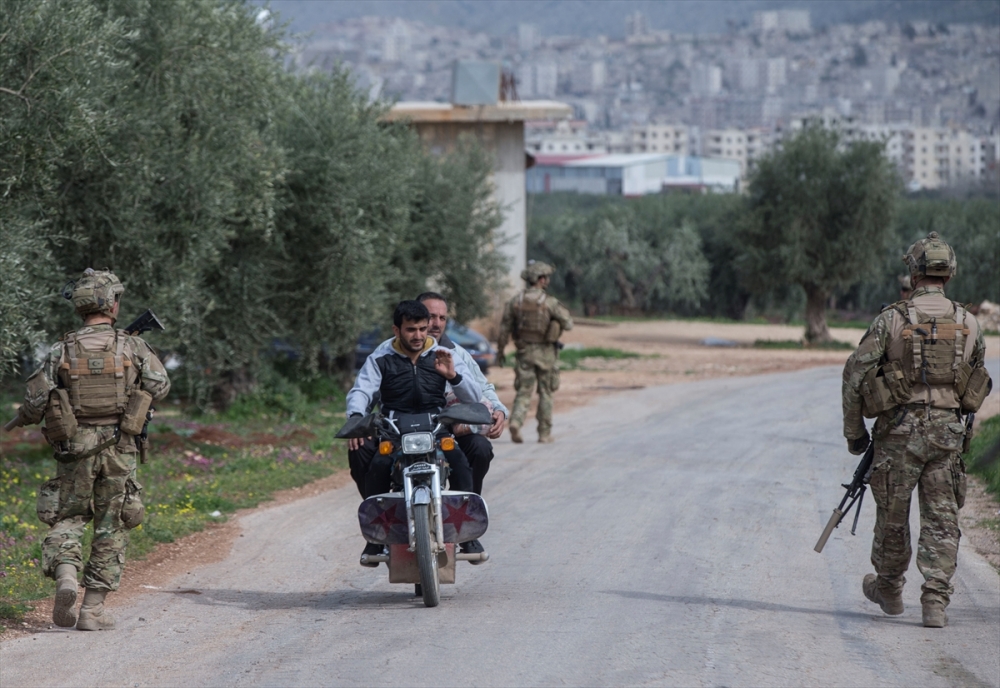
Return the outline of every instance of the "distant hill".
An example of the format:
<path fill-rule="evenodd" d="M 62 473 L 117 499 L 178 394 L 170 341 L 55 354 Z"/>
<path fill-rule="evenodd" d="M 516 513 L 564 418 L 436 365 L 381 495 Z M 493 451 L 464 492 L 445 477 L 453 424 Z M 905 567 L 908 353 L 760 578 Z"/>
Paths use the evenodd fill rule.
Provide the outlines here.
<path fill-rule="evenodd" d="M 897 21 L 929 21 L 935 23 L 973 23 L 1000 26 L 1000 0 L 719 0 L 705 1 L 683 0 L 519 0 L 355 0 L 351 1 L 271 0 L 270 5 L 297 32 L 315 31 L 324 23 L 368 15 L 398 17 L 438 25 L 455 26 L 496 35 L 507 34 L 523 22 L 537 23 L 545 35 L 573 35 L 588 36 L 602 34 L 617 37 L 623 36 L 625 15 L 641 10 L 647 17 L 651 28 L 683 33 L 721 33 L 727 29 L 727 22 L 748 23 L 756 11 L 778 9 L 810 9 L 813 28 L 840 23 L 859 23 L 871 20 Z M 253 0 L 253 4 L 264 5 L 264 0 Z"/>

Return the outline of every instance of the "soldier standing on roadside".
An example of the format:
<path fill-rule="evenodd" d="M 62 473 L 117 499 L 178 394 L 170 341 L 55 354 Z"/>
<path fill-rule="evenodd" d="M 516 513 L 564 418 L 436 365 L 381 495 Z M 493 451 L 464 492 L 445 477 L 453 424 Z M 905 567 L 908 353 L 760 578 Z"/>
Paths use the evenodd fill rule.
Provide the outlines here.
<path fill-rule="evenodd" d="M 112 272 L 87 269 L 73 288 L 71 298 L 77 313 L 84 318 L 83 326 L 54 345 L 40 367 L 27 379 L 27 391 L 16 420 L 21 426 L 45 421 L 43 433 L 56 452 L 57 476 L 39 489 L 38 517 L 51 527 L 42 545 L 44 574 L 57 582 L 53 620 L 56 625 L 84 630 L 112 630 L 116 624 L 104 607 L 105 595 L 119 588 L 129 530 L 139 525 L 145 512 L 136 475 L 137 436 L 141 433 L 151 403 L 167 395 L 170 385 L 165 368 L 144 340 L 114 328 L 124 287 Z M 93 520 L 94 534 L 89 561 L 84 569 L 81 542 L 85 527 Z M 77 620 L 77 573 L 82 569 L 86 591 Z"/>
<path fill-rule="evenodd" d="M 573 323 L 569 311 L 545 291 L 554 268 L 544 263 L 531 261 L 520 275 L 530 286 L 506 303 L 498 339 L 498 362 L 502 367 L 505 362 L 504 350 L 511 337 L 517 346 L 515 376 L 516 396 L 509 426 L 512 442 L 524 442 L 520 431 L 528 413 L 533 389 L 537 387 L 539 398 L 537 413 L 539 443 L 552 443 L 552 395 L 559 388 L 558 341 L 563 332 L 572 329 Z"/>
<path fill-rule="evenodd" d="M 862 417 L 876 418 L 873 430 L 875 449 L 870 485 L 877 508 L 871 560 L 877 574 L 865 575 L 862 588 L 864 595 L 889 615 L 903 614 L 902 591 L 911 554 L 909 510 L 913 488 L 918 486 L 921 526 L 916 563 L 925 580 L 921 595 L 923 626 L 939 628 L 947 624 L 946 608 L 953 590 L 950 581 L 956 569 L 959 540 L 958 511 L 964 503 L 966 480 L 961 451 L 972 430 L 961 416 L 977 411 L 993 385 L 984 366 L 985 345 L 977 320 L 964 307 L 945 298 L 944 287 L 958 267 L 954 252 L 934 231 L 912 245 L 902 260 L 908 264 L 913 290 L 908 299 L 887 306 L 871 325 L 844 368 L 842 393 L 845 436 L 852 454 L 863 454 L 871 442 Z"/>

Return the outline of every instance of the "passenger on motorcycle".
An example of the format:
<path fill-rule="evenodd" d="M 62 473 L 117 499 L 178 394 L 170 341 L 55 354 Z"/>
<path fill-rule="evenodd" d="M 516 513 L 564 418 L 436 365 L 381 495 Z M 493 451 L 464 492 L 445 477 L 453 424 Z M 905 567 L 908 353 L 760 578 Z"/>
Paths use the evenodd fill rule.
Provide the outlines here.
<path fill-rule="evenodd" d="M 347 416 L 364 415 L 377 399 L 382 413 L 438 413 L 446 405 L 446 390 L 449 386 L 459 400 L 465 402 L 479 402 L 481 391 L 465 363 L 428 336 L 429 314 L 427 308 L 418 301 L 403 301 L 396 307 L 393 317 L 394 338 L 380 346 L 368 357 L 347 397 Z M 362 497 L 388 492 L 391 486 L 392 455 L 374 454 L 365 475 Z M 450 482 L 452 489 L 471 492 L 473 485 L 472 472 L 466 455 L 457 447 L 444 453 L 450 468 Z M 379 554 L 383 546 L 369 543 L 364 550 L 364 554 Z M 350 440 L 350 450 L 359 450 L 361 440 Z M 473 541 L 468 549 L 481 550 L 480 543 Z"/>
<path fill-rule="evenodd" d="M 430 314 L 428 334 L 436 339 L 439 344 L 449 349 L 464 362 L 482 391 L 482 402 L 492 413 L 494 423 L 490 426 L 462 426 L 453 428 L 458 444 L 468 458 L 473 472 L 473 491 L 482 495 L 483 480 L 489 469 L 493 456 L 493 448 L 488 439 L 498 439 L 503 432 L 509 412 L 497 396 L 494 385 L 489 382 L 483 374 L 469 352 L 448 338 L 445 332 L 448 320 L 448 304 L 443 295 L 433 292 L 426 292 L 416 298 L 424 304 Z M 449 404 L 453 399 L 449 395 Z"/>

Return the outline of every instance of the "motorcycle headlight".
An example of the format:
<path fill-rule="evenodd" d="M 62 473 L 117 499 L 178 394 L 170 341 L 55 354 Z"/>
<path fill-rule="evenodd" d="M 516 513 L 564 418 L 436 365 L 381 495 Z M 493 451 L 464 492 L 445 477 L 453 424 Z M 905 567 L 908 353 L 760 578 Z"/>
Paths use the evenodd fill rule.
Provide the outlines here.
<path fill-rule="evenodd" d="M 427 453 L 433 450 L 434 446 L 434 439 L 431 433 L 426 432 L 424 433 L 410 433 L 402 437 L 402 450 L 404 454 L 416 454 Z"/>

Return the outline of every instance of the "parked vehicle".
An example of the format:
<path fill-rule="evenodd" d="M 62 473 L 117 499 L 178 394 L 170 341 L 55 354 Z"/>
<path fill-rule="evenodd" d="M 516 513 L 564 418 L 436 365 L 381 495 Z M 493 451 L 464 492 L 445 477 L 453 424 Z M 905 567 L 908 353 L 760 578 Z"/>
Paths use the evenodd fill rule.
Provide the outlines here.
<path fill-rule="evenodd" d="M 474 493 L 446 490 L 442 487 L 448 477 L 449 467 L 443 451 L 454 447 L 455 440 L 449 429 L 453 423 L 489 424 L 492 416 L 482 404 L 455 404 L 436 414 L 373 414 L 349 419 L 337 434 L 337 438 L 377 437 L 380 454 L 393 456 L 392 485 L 390 492 L 369 497 L 359 506 L 358 517 L 362 534 L 368 542 L 386 546 L 383 555 L 362 555 L 362 564 L 386 562 L 389 570 L 389 583 L 416 583 L 416 593 L 427 607 L 438 606 L 440 599 L 440 584 L 455 583 L 455 566 L 457 561 L 483 562 L 490 558 L 487 552 L 468 553 L 456 552 L 456 545 L 480 538 L 488 528 L 488 509 L 482 497 Z"/>
<path fill-rule="evenodd" d="M 487 338 L 471 328 L 449 321 L 445 331 L 446 335 L 458 345 L 468 350 L 485 375 L 490 367 L 495 363 L 496 351 Z M 367 358 L 384 339 L 380 330 L 375 329 L 364 333 L 359 337 L 355 349 L 355 370 L 360 370 Z"/>

